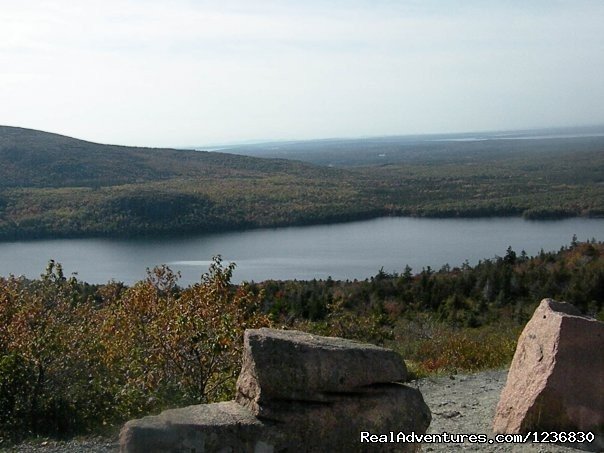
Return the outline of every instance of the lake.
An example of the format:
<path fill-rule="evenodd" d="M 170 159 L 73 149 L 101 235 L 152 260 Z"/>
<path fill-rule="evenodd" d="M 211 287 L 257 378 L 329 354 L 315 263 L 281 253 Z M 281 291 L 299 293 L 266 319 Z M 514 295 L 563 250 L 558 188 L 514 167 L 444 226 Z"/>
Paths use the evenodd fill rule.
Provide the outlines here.
<path fill-rule="evenodd" d="M 386 272 L 401 272 L 408 263 L 416 273 L 428 265 L 437 270 L 446 263 L 456 267 L 466 260 L 472 265 L 482 259 L 503 256 L 509 246 L 519 253 L 523 249 L 531 256 L 542 250 L 551 251 L 569 244 L 574 233 L 580 240 L 595 239 L 604 241 L 604 219 L 577 218 L 551 221 L 528 221 L 520 218 L 436 219 L 398 217 L 338 224 L 258 230 L 162 239 L 73 239 L 10 242 L 0 243 L 0 276 L 11 274 L 37 278 L 44 270 L 49 259 L 53 259 L 63 264 L 66 276 L 76 271 L 79 279 L 92 283 L 105 283 L 112 278 L 129 284 L 146 277 L 146 268 L 167 263 L 173 270 L 181 271 L 183 285 L 194 283 L 207 268 L 213 255 L 221 254 L 225 260 L 237 263 L 233 281 L 277 279 L 324 279 L 330 276 L 335 279 L 364 279 L 374 275 L 383 267 Z"/>

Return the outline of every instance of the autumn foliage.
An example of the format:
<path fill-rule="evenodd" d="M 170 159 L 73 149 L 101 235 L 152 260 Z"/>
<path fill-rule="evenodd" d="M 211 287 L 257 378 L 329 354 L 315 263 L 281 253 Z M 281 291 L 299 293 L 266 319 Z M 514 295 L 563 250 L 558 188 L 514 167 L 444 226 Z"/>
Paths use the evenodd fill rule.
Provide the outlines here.
<path fill-rule="evenodd" d="M 259 311 L 262 294 L 251 293 L 245 285 L 230 285 L 234 265 L 224 266 L 217 256 L 199 283 L 182 291 L 177 285 L 178 276 L 164 266 L 150 271 L 147 279 L 127 288 L 117 282 L 106 285 L 91 295 L 84 284 L 64 276 L 60 265 L 51 262 L 41 280 L 31 281 L 16 277 L 0 278 L 0 437 L 17 437 L 35 434 L 67 435 L 117 423 L 131 417 L 157 411 L 172 406 L 219 400 L 231 396 L 239 365 L 244 329 L 269 325 L 269 319 Z"/>

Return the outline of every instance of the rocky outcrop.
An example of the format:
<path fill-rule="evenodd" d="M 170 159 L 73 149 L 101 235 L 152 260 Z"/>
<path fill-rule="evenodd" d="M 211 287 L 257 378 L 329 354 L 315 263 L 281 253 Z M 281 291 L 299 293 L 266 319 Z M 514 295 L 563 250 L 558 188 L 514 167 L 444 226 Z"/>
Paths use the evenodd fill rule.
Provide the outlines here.
<path fill-rule="evenodd" d="M 121 451 L 129 453 L 150 452 L 266 452 L 295 451 L 299 452 L 416 451 L 419 445 L 393 442 L 372 444 L 361 441 L 361 432 L 387 436 L 390 441 L 398 432 L 424 434 L 432 417 L 419 391 L 399 383 L 406 378 L 406 368 L 401 358 L 391 350 L 339 338 L 323 337 L 300 332 L 269 329 L 246 330 L 242 370 L 237 383 L 237 395 L 235 401 L 170 410 L 156 416 L 130 421 L 123 428 L 120 439 Z"/>
<path fill-rule="evenodd" d="M 582 316 L 575 307 L 567 303 L 544 299 L 521 334 L 508 376 L 506 385 L 502 392 L 494 420 L 494 431 L 498 433 L 522 433 L 530 431 L 599 431 L 600 440 L 604 423 L 604 324 L 594 319 Z"/>

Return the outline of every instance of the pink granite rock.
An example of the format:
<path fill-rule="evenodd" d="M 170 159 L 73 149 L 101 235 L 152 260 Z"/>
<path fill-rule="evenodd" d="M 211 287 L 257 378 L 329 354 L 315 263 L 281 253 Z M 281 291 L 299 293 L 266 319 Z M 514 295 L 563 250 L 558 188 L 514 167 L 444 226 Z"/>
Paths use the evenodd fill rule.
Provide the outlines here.
<path fill-rule="evenodd" d="M 567 303 L 544 298 L 521 334 L 509 373 L 497 407 L 493 428 L 496 433 L 521 433 L 533 430 L 578 431 L 600 431 L 604 425 L 604 323 L 581 315 L 575 307 Z"/>

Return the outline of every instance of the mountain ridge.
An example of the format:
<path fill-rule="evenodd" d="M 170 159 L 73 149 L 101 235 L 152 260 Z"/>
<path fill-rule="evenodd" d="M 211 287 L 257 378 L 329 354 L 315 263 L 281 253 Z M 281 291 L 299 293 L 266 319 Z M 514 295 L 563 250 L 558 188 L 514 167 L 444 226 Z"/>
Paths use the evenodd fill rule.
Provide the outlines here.
<path fill-rule="evenodd" d="M 314 171 L 323 172 L 319 166 L 278 159 L 251 157 L 218 152 L 183 150 L 171 148 L 155 148 L 100 144 L 53 133 L 9 126 L 0 126 L 0 187 L 93 187 L 184 178 L 234 174 L 238 171 L 253 175 L 269 172 L 301 173 Z"/>

